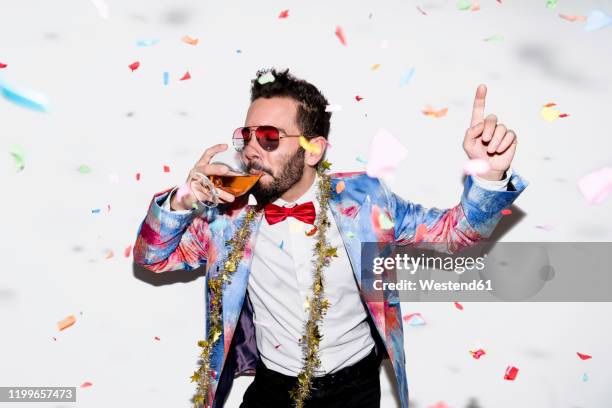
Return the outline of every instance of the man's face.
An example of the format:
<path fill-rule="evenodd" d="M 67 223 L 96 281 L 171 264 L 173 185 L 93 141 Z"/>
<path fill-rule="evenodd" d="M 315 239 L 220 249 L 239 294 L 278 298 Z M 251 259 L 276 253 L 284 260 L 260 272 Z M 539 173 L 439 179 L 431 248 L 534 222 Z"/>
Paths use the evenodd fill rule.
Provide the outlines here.
<path fill-rule="evenodd" d="M 243 165 L 241 170 L 249 172 L 253 169 L 263 171 L 263 175 L 251 191 L 259 202 L 269 202 L 278 198 L 302 178 L 304 167 L 304 149 L 300 147 L 299 138 L 295 137 L 280 138 L 279 146 L 272 152 L 264 150 L 259 144 L 254 134 L 239 155 Z M 244 126 L 272 125 L 284 131 L 289 135 L 298 135 L 302 133 L 296 122 L 298 103 L 290 97 L 274 97 L 272 98 L 259 98 L 252 102 L 248 110 Z"/>

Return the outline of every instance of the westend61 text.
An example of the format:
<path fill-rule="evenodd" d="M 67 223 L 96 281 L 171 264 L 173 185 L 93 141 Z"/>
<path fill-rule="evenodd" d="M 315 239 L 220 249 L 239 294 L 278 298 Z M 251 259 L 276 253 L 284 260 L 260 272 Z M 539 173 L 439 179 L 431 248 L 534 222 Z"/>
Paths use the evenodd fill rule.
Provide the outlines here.
<path fill-rule="evenodd" d="M 473 280 L 470 282 L 455 282 L 451 281 L 443 282 L 438 282 L 431 280 L 418 280 L 418 286 L 416 281 L 402 280 L 395 282 L 384 282 L 381 280 L 373 280 L 373 286 L 375 290 L 387 290 L 410 291 L 422 290 L 425 291 L 476 291 L 493 291 L 491 280 Z"/>

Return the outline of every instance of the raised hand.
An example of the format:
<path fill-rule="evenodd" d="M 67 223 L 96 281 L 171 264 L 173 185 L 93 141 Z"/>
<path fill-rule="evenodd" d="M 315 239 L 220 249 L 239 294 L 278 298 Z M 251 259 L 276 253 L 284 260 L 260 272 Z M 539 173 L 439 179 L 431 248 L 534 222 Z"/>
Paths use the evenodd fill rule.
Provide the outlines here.
<path fill-rule="evenodd" d="M 502 124 L 497 123 L 498 119 L 496 115 L 490 113 L 485 119 L 484 114 L 486 93 L 487 91 L 486 85 L 480 84 L 477 89 L 474 101 L 470 127 L 466 130 L 463 146 L 464 149 L 470 159 L 481 159 L 487 161 L 489 165 L 489 171 L 478 176 L 486 179 L 493 180 L 501 180 L 506 170 L 508 170 L 515 154 L 517 143 L 517 138 L 515 133 Z"/>

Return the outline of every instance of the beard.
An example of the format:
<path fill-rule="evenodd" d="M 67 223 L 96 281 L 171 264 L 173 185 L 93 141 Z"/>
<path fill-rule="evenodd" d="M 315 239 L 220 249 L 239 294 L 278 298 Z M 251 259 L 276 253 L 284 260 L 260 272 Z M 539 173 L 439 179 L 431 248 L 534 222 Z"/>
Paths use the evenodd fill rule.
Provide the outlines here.
<path fill-rule="evenodd" d="M 247 164 L 243 163 L 241 168 L 245 172 L 249 172 L 254 169 L 260 171 L 272 176 L 273 180 L 267 185 L 262 184 L 261 178 L 250 191 L 256 198 L 258 205 L 263 205 L 273 202 L 281 196 L 294 185 L 301 180 L 304 171 L 305 155 L 305 150 L 299 147 L 293 155 L 287 156 L 278 172 L 275 175 L 272 169 L 264 167 L 258 163 L 252 162 Z"/>

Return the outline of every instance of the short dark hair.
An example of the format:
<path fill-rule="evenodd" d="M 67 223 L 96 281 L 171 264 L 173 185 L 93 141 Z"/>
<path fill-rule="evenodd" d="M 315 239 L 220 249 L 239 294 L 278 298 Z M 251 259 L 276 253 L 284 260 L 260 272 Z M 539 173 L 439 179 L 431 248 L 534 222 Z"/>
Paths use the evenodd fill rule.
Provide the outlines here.
<path fill-rule="evenodd" d="M 260 70 L 256 73 L 256 78 L 251 81 L 252 85 L 251 90 L 251 103 L 259 98 L 285 97 L 289 97 L 298 102 L 298 108 L 296 121 L 302 133 L 308 137 L 321 136 L 327 139 L 330 129 L 330 124 L 331 112 L 326 112 L 327 100 L 317 87 L 306 81 L 295 77 L 289 73 L 289 69 L 280 72 L 273 68 Z M 274 77 L 274 81 L 261 84 L 258 80 L 263 74 L 271 73 Z"/>

